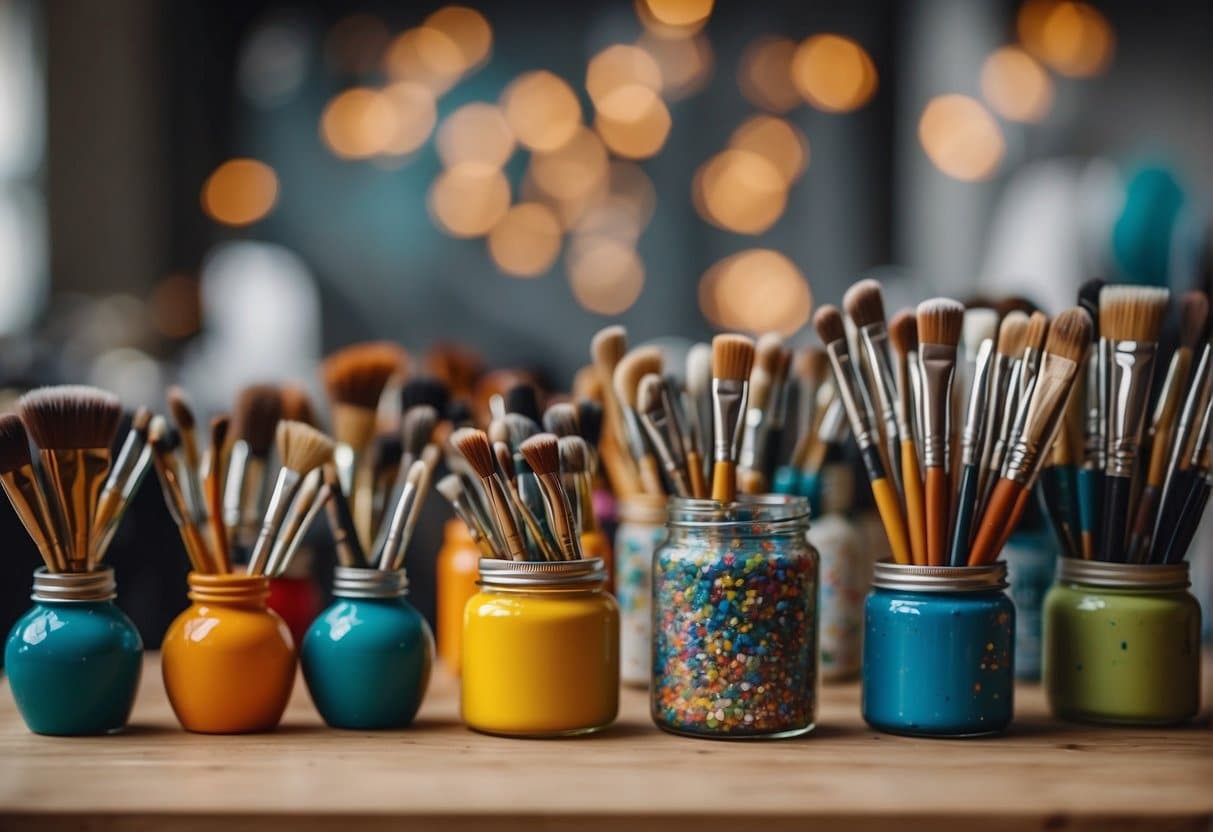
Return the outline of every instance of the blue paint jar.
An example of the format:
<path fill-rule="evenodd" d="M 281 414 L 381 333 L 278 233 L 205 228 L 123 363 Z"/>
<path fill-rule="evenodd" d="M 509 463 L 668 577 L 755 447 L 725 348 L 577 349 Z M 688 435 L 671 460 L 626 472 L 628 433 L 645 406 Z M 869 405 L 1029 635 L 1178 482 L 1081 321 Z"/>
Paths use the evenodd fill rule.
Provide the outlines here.
<path fill-rule="evenodd" d="M 1043 607 L 1045 596 L 1052 585 L 1057 561 L 1057 539 L 1052 533 L 1042 530 L 1014 533 L 1002 551 L 1002 559 L 1006 562 L 1010 595 L 1016 611 L 1015 644 L 1015 672 L 1017 678 L 1036 682 L 1041 678 L 1042 655 Z"/>
<path fill-rule="evenodd" d="M 383 570 L 337 566 L 333 589 L 336 601 L 313 622 L 304 639 L 301 651 L 301 664 L 306 684 L 317 710 L 330 727 L 349 729 L 384 729 L 405 727 L 413 720 L 425 694 L 433 666 L 434 644 L 430 628 L 418 611 L 406 599 L 408 584 L 404 570 Z"/>
<path fill-rule="evenodd" d="M 66 736 L 107 734 L 121 730 L 129 719 L 142 670 L 142 639 L 130 619 L 112 602 L 116 594 L 113 570 L 107 568 L 85 573 L 51 573 L 42 568 L 34 573 L 32 598 L 36 604 L 15 623 L 6 642 L 5 668 L 17 707 L 30 730 L 39 734 Z"/>
<path fill-rule="evenodd" d="M 1010 724 L 1013 712 L 1013 660 L 1015 607 L 1005 593 L 1006 569 L 1002 562 L 976 567 L 937 567 L 900 565 L 885 561 L 876 565 L 871 593 L 866 601 L 862 702 L 862 714 L 870 726 L 889 733 L 933 737 L 962 737 L 998 734 Z"/>

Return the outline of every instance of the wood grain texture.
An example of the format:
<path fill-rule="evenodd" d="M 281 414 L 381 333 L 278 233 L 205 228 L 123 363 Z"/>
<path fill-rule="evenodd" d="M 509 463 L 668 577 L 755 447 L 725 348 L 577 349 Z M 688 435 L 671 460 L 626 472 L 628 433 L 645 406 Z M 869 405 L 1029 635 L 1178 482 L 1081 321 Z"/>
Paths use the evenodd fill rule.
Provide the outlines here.
<path fill-rule="evenodd" d="M 320 724 L 303 687 L 297 688 L 282 727 L 274 734 L 222 737 L 185 734 L 178 728 L 163 694 L 158 659 L 149 657 L 131 728 L 120 736 L 68 739 L 29 735 L 6 691 L 0 694 L 0 828 L 8 832 L 50 829 L 165 831 L 210 829 L 311 831 L 324 829 L 445 830 L 648 829 L 761 828 L 762 832 L 839 828 L 909 832 L 942 829 L 1018 830 L 1023 829 L 1208 829 L 1213 819 L 1213 738 L 1207 713 L 1192 727 L 1168 730 L 1102 729 L 1059 723 L 1047 717 L 1042 692 L 1034 685 L 1017 689 L 1017 720 L 1008 736 L 987 740 L 918 740 L 878 734 L 861 723 L 856 685 L 824 687 L 818 731 L 797 741 L 741 743 L 683 739 L 658 732 L 649 721 L 645 693 L 625 690 L 619 723 L 599 736 L 571 740 L 519 741 L 476 735 L 459 724 L 455 682 L 439 673 L 414 729 L 379 733 L 330 731 Z M 1213 679 L 1206 656 L 1205 704 Z"/>

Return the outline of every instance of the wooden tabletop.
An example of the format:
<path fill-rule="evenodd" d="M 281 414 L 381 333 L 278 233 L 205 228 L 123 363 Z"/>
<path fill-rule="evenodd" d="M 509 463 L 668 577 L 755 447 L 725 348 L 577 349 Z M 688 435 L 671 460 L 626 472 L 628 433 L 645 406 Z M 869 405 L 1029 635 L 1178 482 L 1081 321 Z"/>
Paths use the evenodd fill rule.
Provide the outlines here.
<path fill-rule="evenodd" d="M 771 742 L 721 742 L 684 739 L 661 733 L 650 724 L 644 692 L 625 691 L 619 723 L 598 736 L 567 740 L 508 740 L 474 734 L 458 721 L 456 682 L 440 673 L 413 729 L 380 733 L 331 731 L 321 724 L 301 683 L 282 725 L 274 734 L 219 737 L 186 734 L 178 728 L 163 693 L 157 656 L 149 656 L 131 727 L 119 736 L 75 739 L 32 736 L 23 725 L 7 690 L 0 694 L 0 830 L 63 829 L 114 830 L 315 830 L 331 828 L 386 830 L 620 829 L 703 830 L 725 821 L 738 829 L 780 830 L 840 827 L 907 832 L 931 829 L 1204 829 L 1213 825 L 1213 737 L 1207 713 L 1192 727 L 1174 730 L 1097 729 L 1056 722 L 1048 717 L 1040 688 L 1026 684 L 1017 691 L 1017 719 L 1007 736 L 984 740 L 917 740 L 877 734 L 860 720 L 857 685 L 823 687 L 819 729 L 802 739 Z M 1206 660 L 1206 703 L 1213 675 Z"/>

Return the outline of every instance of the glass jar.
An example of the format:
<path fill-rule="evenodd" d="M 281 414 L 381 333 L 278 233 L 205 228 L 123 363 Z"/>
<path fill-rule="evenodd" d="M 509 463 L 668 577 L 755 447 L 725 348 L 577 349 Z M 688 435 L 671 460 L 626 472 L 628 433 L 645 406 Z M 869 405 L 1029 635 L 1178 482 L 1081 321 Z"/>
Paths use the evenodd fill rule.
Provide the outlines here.
<path fill-rule="evenodd" d="M 227 734 L 263 731 L 276 727 L 286 707 L 295 681 L 296 654 L 289 630 L 281 618 L 267 607 L 269 578 L 239 574 L 207 574 L 192 572 L 187 576 L 192 604 L 171 623 L 162 645 L 162 672 L 168 699 L 180 723 L 187 730 L 200 733 Z"/>
<path fill-rule="evenodd" d="M 461 649 L 464 613 L 468 600 L 477 593 L 478 565 L 481 553 L 463 522 L 457 519 L 451 519 L 446 522 L 444 542 L 437 558 L 436 573 L 436 605 L 437 651 L 442 662 L 449 672 L 458 674 L 461 666 Z"/>
<path fill-rule="evenodd" d="M 1044 684 L 1053 713 L 1062 718 L 1090 722 L 1147 725 L 1177 724 L 1188 720 L 1198 712 L 1200 699 L 1200 608 L 1189 591 L 1188 563 L 1149 565 L 1097 562 L 1062 557 L 1058 562 L 1057 581 L 1045 599 L 1044 626 Z"/>
<path fill-rule="evenodd" d="M 1011 536 L 1002 551 L 1002 558 L 1007 565 L 1009 593 L 1016 610 L 1015 653 L 1015 670 L 1017 678 L 1030 681 L 1040 680 L 1041 671 L 1043 606 L 1044 598 L 1052 583 L 1056 567 L 1058 543 L 1052 531 L 1039 530 L 1035 531 L 1018 531 Z"/>
<path fill-rule="evenodd" d="M 824 681 L 842 681 L 857 677 L 862 663 L 862 642 L 865 598 L 870 588 L 873 566 L 871 550 L 864 547 L 860 533 L 847 513 L 853 505 L 854 471 L 848 463 L 836 463 L 824 467 L 821 472 L 822 488 L 819 493 L 821 516 L 813 522 L 807 538 L 820 555 L 820 650 L 821 676 Z"/>
<path fill-rule="evenodd" d="M 604 532 L 596 527 L 582 532 L 579 537 L 582 550 L 582 559 L 602 559 L 607 576 L 607 588 L 614 586 L 615 570 L 614 553 L 609 541 Z"/>
<path fill-rule="evenodd" d="M 130 619 L 112 602 L 116 595 L 113 569 L 106 568 L 84 573 L 51 573 L 41 567 L 34 573 L 32 599 L 35 605 L 15 623 L 6 641 L 4 666 L 16 705 L 30 731 L 40 734 L 66 736 L 107 734 L 121 730 L 129 719 L 142 670 L 142 640 Z"/>
<path fill-rule="evenodd" d="M 798 736 L 814 728 L 817 702 L 818 643 L 817 624 L 818 555 L 808 542 L 808 503 L 801 497 L 764 495 L 741 498 L 733 503 L 677 498 L 669 501 L 669 537 L 656 553 L 653 570 L 653 661 L 650 698 L 652 718 L 660 728 L 674 733 L 707 738 L 768 738 Z"/>
<path fill-rule="evenodd" d="M 609 726 L 617 717 L 619 693 L 619 611 L 614 599 L 604 588 L 606 572 L 600 559 L 554 562 L 480 560 L 480 592 L 468 601 L 464 623 L 461 696 L 462 718 L 469 727 L 485 733 L 523 737 L 569 736 L 594 732 Z"/>
<path fill-rule="evenodd" d="M 616 596 L 620 608 L 621 628 L 620 651 L 622 680 L 625 684 L 648 687 L 651 673 L 652 612 L 651 608 L 653 555 L 667 536 L 665 498 L 638 496 L 620 503 L 620 524 L 616 532 L 615 549 L 617 555 Z"/>
<path fill-rule="evenodd" d="M 333 592 L 337 600 L 314 621 L 301 646 L 301 668 L 314 704 L 327 724 L 336 728 L 373 730 L 405 727 L 413 720 L 427 689 L 433 663 L 434 647 L 430 628 L 418 611 L 405 599 L 409 585 L 404 570 L 384 570 L 336 566 Z"/>
<path fill-rule="evenodd" d="M 1003 731 L 1012 721 L 1014 684 L 1013 669 L 1015 609 L 1004 591 L 1007 585 L 1004 562 L 974 567 L 942 567 L 901 565 L 883 560 L 875 566 L 872 591 L 866 602 L 862 697 L 863 718 L 874 728 L 889 733 L 933 737 L 961 737 L 991 735 Z"/>

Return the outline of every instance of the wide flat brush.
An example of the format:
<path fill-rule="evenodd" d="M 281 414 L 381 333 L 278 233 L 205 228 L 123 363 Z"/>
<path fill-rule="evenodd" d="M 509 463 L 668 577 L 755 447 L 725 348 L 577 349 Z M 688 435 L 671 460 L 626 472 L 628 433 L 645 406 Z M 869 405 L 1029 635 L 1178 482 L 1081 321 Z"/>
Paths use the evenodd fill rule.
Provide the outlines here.
<path fill-rule="evenodd" d="M 9 498 L 15 512 L 37 547 L 48 571 L 57 573 L 67 571 L 67 558 L 48 501 L 39 484 L 33 465 L 27 432 L 19 417 L 13 414 L 0 415 L 0 484 Z"/>
<path fill-rule="evenodd" d="M 989 391 L 991 358 L 993 354 L 993 341 L 987 338 L 979 347 L 969 388 L 969 397 L 965 412 L 960 445 L 960 482 L 957 495 L 950 554 L 948 559 L 951 566 L 958 567 L 967 565 L 968 548 L 971 541 L 972 523 L 976 506 L 980 459 L 986 411 L 986 400 Z"/>
<path fill-rule="evenodd" d="M 964 306 L 946 297 L 921 302 L 916 310 L 919 341 L 918 356 L 923 385 L 924 469 L 925 510 L 928 565 L 937 566 L 947 565 L 951 502 L 949 459 L 950 439 L 951 386 L 955 371 L 958 345 L 963 325 Z"/>
<path fill-rule="evenodd" d="M 1085 361 L 1085 436 L 1082 465 L 1076 476 L 1079 510 L 1080 540 L 1084 559 L 1094 559 L 1100 548 L 1100 513 L 1103 507 L 1104 470 L 1106 465 L 1106 439 L 1108 403 L 1108 343 L 1100 337 L 1099 298 L 1106 281 L 1099 279 L 1092 279 L 1083 284 L 1078 293 L 1078 305 L 1089 314 L 1094 325 L 1092 331 L 1093 343 Z"/>
<path fill-rule="evenodd" d="M 894 315 L 889 325 L 890 340 L 895 356 L 897 395 L 897 412 L 900 441 L 899 465 L 901 469 L 906 516 L 913 564 L 928 565 L 925 511 L 925 495 L 914 429 L 914 415 L 917 405 L 910 373 L 911 355 L 916 366 L 918 342 L 916 314 L 911 310 L 902 310 Z"/>
<path fill-rule="evenodd" d="M 722 334 L 715 337 L 712 343 L 712 393 L 714 442 L 711 498 L 721 502 L 732 502 L 736 496 L 736 466 L 741 436 L 743 416 L 746 410 L 748 395 L 748 381 L 752 369 L 755 345 L 749 337 L 735 334 Z"/>

